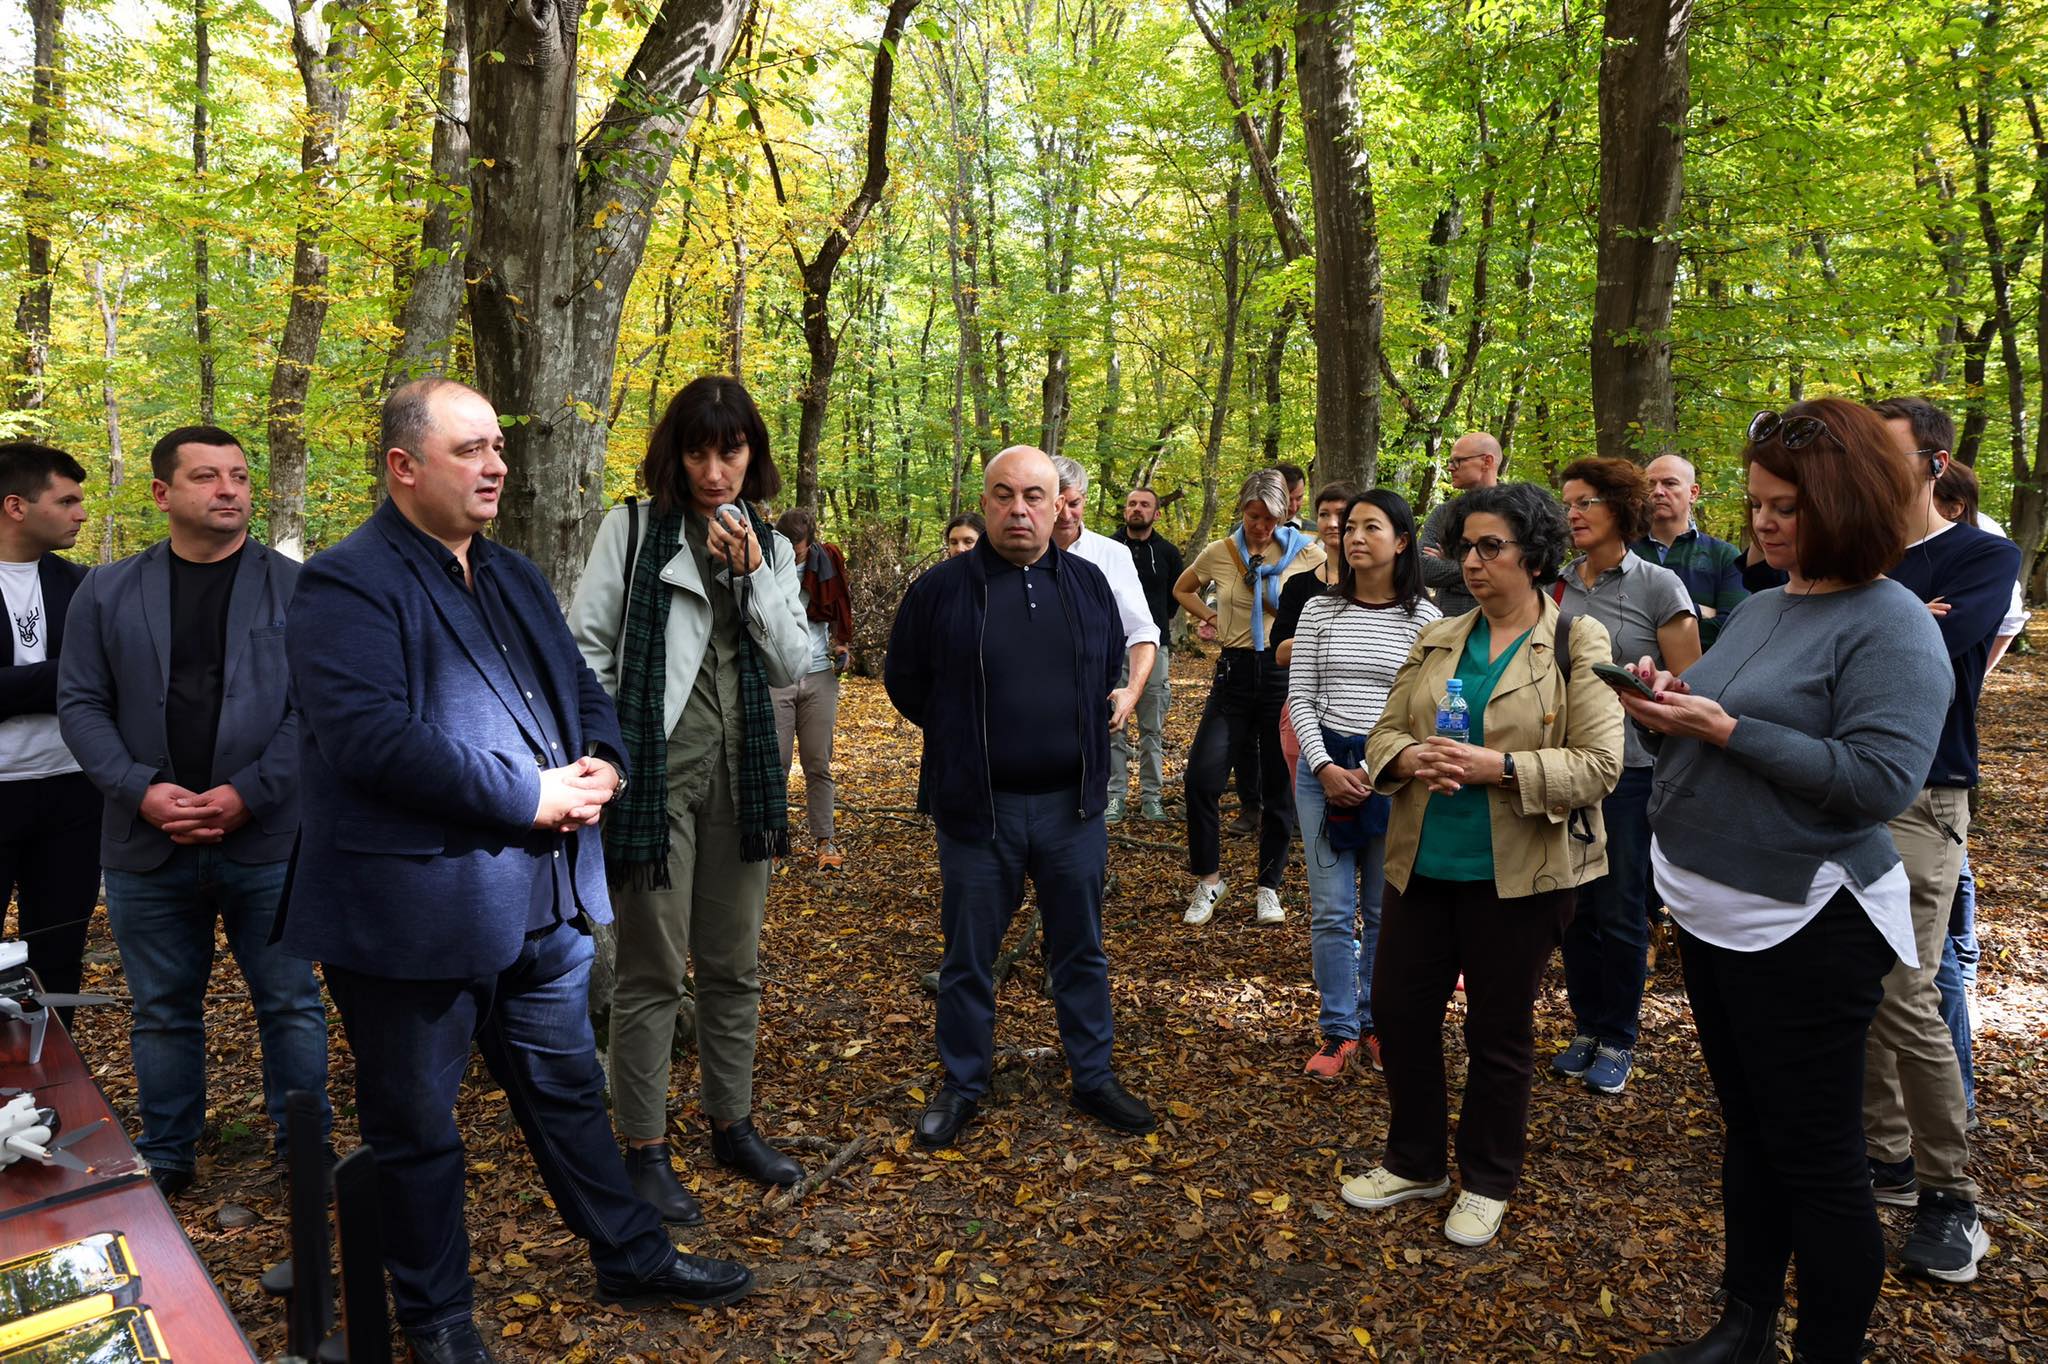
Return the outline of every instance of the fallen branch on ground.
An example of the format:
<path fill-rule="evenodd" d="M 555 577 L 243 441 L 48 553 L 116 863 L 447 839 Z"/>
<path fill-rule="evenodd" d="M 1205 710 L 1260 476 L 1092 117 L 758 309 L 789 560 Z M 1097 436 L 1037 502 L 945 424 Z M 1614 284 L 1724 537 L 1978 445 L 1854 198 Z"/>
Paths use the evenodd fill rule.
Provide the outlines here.
<path fill-rule="evenodd" d="M 845 1167 L 872 1147 L 878 1139 L 874 1133 L 868 1133 L 855 1137 L 844 1145 L 814 1176 L 807 1175 L 780 1195 L 770 1200 L 767 1206 L 770 1211 L 783 1211 L 799 1202 L 811 1192 L 821 1187 L 839 1174 Z"/>

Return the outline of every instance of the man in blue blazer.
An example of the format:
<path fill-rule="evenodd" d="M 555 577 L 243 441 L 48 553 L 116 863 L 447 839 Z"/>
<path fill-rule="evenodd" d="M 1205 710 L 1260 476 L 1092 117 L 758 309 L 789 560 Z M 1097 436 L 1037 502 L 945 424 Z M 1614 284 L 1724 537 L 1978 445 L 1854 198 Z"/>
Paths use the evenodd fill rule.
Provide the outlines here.
<path fill-rule="evenodd" d="M 475 1326 L 464 1210 L 464 1155 L 453 1111 L 473 1043 L 506 1095 L 564 1223 L 589 1242 L 602 1300 L 666 1299 L 704 1307 L 733 1301 L 752 1289 L 752 1273 L 735 1262 L 678 1254 L 655 1211 L 633 1194 L 610 1129 L 587 1009 L 591 922 L 611 919 L 597 817 L 624 780 L 614 708 L 575 646 L 550 587 L 531 561 L 478 535 L 496 515 L 506 469 L 499 417 L 483 396 L 454 381 L 426 377 L 393 390 L 381 416 L 388 501 L 360 528 L 305 568 L 286 643 L 302 716 L 303 826 L 282 934 L 286 950 L 321 963 L 356 1058 L 361 1135 L 379 1156 L 385 1256 L 397 1317 L 417 1357 L 428 1364 L 475 1364 L 492 1358 Z"/>
<path fill-rule="evenodd" d="M 85 569 L 59 555 L 73 546 L 86 517 L 81 486 L 87 472 L 71 455 L 54 448 L 29 442 L 0 443 L 0 594 L 9 617 L 0 659 L 0 905 L 13 895 L 18 899 L 19 935 L 28 950 L 28 963 L 48 992 L 73 993 L 79 989 L 84 948 L 99 889 L 98 833 L 101 798 L 62 741 L 56 714 L 56 682 L 67 608 Z M 59 1011 L 68 1026 L 71 1010 Z"/>
<path fill-rule="evenodd" d="M 285 1157 L 285 1095 L 298 1088 L 321 1096 L 325 1130 L 326 1016 L 311 967 L 270 945 L 298 817 L 298 731 L 284 664 L 284 624 L 299 565 L 249 537 L 250 491 L 247 459 L 235 436 L 219 428 L 195 425 L 168 432 L 152 449 L 152 494 L 169 522 L 169 537 L 125 561 L 91 571 L 72 599 L 59 669 L 58 714 L 64 740 L 105 800 L 100 843 L 110 921 L 132 997 L 132 1047 L 143 1133 L 137 1145 L 166 1194 L 191 1185 L 205 1114 L 205 995 L 214 957 L 216 915 L 250 989 L 261 1038 L 265 1092 L 280 1168 Z"/>

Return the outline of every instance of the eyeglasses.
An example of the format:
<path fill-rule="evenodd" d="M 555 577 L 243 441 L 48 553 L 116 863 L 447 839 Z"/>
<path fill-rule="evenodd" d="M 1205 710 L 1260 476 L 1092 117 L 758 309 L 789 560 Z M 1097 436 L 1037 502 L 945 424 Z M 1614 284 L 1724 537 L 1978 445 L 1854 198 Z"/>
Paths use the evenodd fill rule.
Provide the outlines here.
<path fill-rule="evenodd" d="M 1781 417 L 1776 411 L 1762 410 L 1754 415 L 1747 431 L 1748 441 L 1753 446 L 1763 445 L 1775 438 L 1788 451 L 1802 450 L 1824 434 L 1840 448 L 1845 448 L 1840 440 L 1820 418 L 1811 416 Z"/>
<path fill-rule="evenodd" d="M 1468 554 L 1476 551 L 1482 562 L 1490 562 L 1496 559 L 1505 547 L 1512 544 L 1519 546 L 1520 542 L 1493 536 L 1483 536 L 1476 540 L 1460 540 L 1452 546 L 1452 561 L 1462 562 Z"/>
<path fill-rule="evenodd" d="M 1453 456 L 1446 463 L 1446 470 L 1454 470 L 1464 463 L 1477 459 L 1488 458 L 1486 454 L 1469 454 L 1462 456 Z"/>
<path fill-rule="evenodd" d="M 1580 499 L 1565 501 L 1563 504 L 1567 510 L 1583 512 L 1592 506 L 1606 504 L 1608 499 L 1598 496 L 1589 496 Z"/>

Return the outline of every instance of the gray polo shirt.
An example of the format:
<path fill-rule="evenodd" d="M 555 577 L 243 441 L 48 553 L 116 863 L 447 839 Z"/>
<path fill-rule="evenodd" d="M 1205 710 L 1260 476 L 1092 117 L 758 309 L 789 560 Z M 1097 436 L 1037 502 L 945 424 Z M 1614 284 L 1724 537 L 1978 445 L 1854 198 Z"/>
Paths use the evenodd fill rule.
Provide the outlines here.
<path fill-rule="evenodd" d="M 1696 614 L 1694 604 L 1683 582 L 1676 573 L 1628 551 L 1617 566 L 1602 573 L 1589 591 L 1581 574 L 1584 555 L 1569 562 L 1563 572 L 1562 610 L 1590 616 L 1606 626 L 1612 638 L 1616 663 L 1632 665 L 1645 654 L 1663 664 L 1656 631 L 1680 615 Z M 1625 766 L 1648 767 L 1653 761 L 1632 724 L 1625 727 Z"/>

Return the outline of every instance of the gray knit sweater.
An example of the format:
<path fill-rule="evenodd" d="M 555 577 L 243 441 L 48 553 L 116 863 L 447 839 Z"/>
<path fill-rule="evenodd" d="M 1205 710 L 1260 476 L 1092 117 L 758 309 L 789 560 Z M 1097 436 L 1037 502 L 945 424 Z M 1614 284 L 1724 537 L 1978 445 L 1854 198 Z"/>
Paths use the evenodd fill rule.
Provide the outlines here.
<path fill-rule="evenodd" d="M 1822 862 L 1840 862 L 1858 887 L 1872 884 L 1900 860 L 1884 824 L 1909 806 L 1925 782 L 1953 687 L 1953 673 L 1937 626 L 1924 604 L 1900 584 L 1882 579 L 1859 587 L 1809 597 L 1775 589 L 1748 598 L 1726 617 L 1715 647 L 1684 675 L 1694 693 L 1717 700 L 1738 722 L 1725 749 L 1698 740 L 1645 735 L 1657 761 L 1648 818 L 1665 856 L 1679 866 L 1743 891 L 1791 902 L 1804 901 Z"/>

